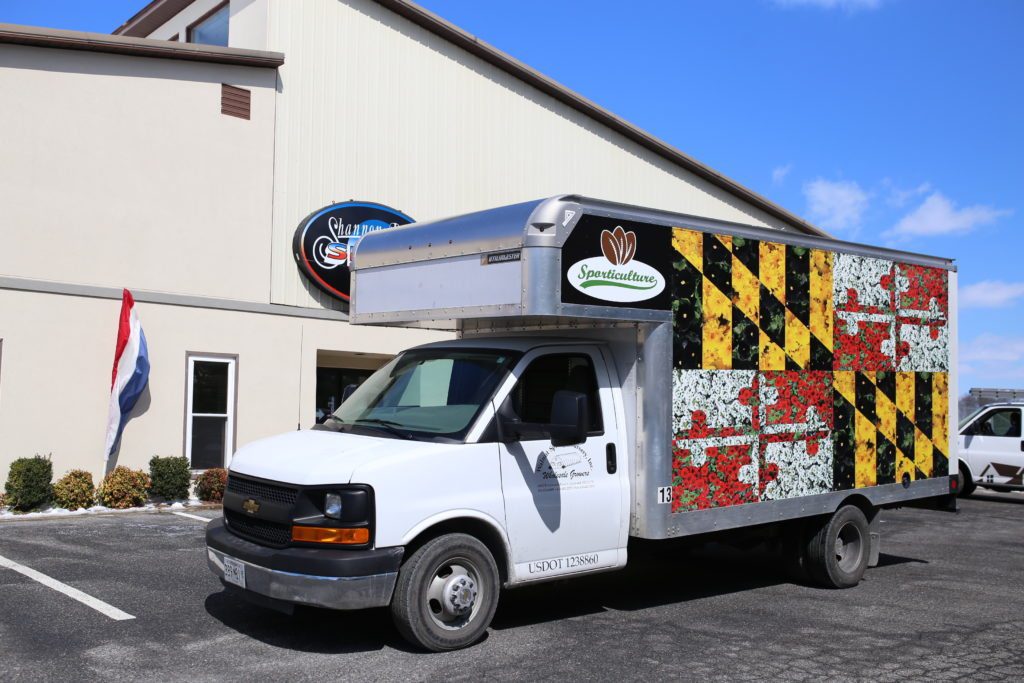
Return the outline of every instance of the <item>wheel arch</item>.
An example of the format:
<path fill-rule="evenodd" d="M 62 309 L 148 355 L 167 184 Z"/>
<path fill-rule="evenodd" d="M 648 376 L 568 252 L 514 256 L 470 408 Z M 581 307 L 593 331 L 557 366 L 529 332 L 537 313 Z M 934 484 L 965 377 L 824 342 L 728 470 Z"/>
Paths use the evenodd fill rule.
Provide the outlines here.
<path fill-rule="evenodd" d="M 976 481 L 975 480 L 975 476 L 972 469 L 970 465 L 967 461 L 962 458 L 958 457 L 957 459 L 958 463 L 958 472 L 961 471 L 966 470 L 967 475 L 970 477 L 972 482 Z"/>
<path fill-rule="evenodd" d="M 881 509 L 881 507 L 875 504 L 865 495 L 858 493 L 854 493 L 842 499 L 834 512 L 847 505 L 851 505 L 858 508 L 864 515 L 870 524 Z"/>
<path fill-rule="evenodd" d="M 409 557 L 428 542 L 445 534 L 462 533 L 472 536 L 484 544 L 491 553 L 498 568 L 501 583 L 507 583 L 511 575 L 511 549 L 506 534 L 498 522 L 491 517 L 476 511 L 458 510 L 428 518 L 411 529 L 403 538 L 405 549 L 405 557 Z"/>

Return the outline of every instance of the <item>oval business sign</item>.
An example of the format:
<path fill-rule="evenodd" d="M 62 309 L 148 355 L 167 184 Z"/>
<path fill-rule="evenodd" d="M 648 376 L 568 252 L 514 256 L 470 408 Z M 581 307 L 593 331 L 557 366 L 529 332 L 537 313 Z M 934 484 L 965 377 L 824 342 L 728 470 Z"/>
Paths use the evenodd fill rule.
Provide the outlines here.
<path fill-rule="evenodd" d="M 300 223 L 293 238 L 293 253 L 299 268 L 315 286 L 330 295 L 347 302 L 350 298 L 350 284 L 349 253 L 361 237 L 367 233 L 408 224 L 414 222 L 411 218 L 398 210 L 374 202 L 351 201 L 328 206 L 313 212 Z"/>

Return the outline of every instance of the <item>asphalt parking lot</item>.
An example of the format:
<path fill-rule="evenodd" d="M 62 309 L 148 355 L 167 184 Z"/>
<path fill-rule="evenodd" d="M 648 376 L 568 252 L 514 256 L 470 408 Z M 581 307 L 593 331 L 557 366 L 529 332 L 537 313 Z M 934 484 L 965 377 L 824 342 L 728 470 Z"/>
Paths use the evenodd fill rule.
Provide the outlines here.
<path fill-rule="evenodd" d="M 882 559 L 857 589 L 831 591 L 790 583 L 771 554 L 713 546 L 691 552 L 636 553 L 635 563 L 626 571 L 506 592 L 487 638 L 470 650 L 441 654 L 415 653 L 400 640 L 383 609 L 350 614 L 304 609 L 290 617 L 253 606 L 224 591 L 205 566 L 202 520 L 163 512 L 0 523 L 0 557 L 51 577 L 134 618 L 115 619 L 8 567 L 0 566 L 0 680 L 368 680 L 510 679 L 605 680 L 896 680 L 919 679 L 1021 680 L 1024 676 L 1024 494 L 982 494 L 962 502 L 959 515 L 908 509 L 884 513 Z"/>

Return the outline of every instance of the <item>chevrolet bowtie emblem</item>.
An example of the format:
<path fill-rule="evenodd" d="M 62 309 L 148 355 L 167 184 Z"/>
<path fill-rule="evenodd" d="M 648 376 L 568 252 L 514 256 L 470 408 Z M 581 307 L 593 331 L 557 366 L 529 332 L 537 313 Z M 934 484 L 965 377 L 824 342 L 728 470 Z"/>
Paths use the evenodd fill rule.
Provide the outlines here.
<path fill-rule="evenodd" d="M 245 500 L 242 504 L 242 507 L 244 511 L 250 514 L 255 514 L 260 510 L 260 504 L 254 499 L 250 498 Z"/>

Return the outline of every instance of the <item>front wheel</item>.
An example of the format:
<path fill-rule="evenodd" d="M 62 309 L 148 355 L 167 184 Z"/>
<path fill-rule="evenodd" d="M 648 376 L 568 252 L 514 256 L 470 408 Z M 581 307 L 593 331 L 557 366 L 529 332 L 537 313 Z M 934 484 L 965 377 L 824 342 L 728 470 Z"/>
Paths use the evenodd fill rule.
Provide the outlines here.
<path fill-rule="evenodd" d="M 464 534 L 448 534 L 429 541 L 412 555 L 401 568 L 391 603 L 392 618 L 401 635 L 412 644 L 431 651 L 453 650 L 469 646 L 481 638 L 492 620 L 497 605 L 500 583 L 496 563 L 486 546 L 474 537 Z"/>
<path fill-rule="evenodd" d="M 822 586 L 834 588 L 845 588 L 857 585 L 863 576 L 869 561 L 870 538 L 869 525 L 863 512 L 855 506 L 845 504 L 829 518 L 810 528 L 807 538 L 806 549 L 807 570 L 812 580 Z"/>

